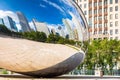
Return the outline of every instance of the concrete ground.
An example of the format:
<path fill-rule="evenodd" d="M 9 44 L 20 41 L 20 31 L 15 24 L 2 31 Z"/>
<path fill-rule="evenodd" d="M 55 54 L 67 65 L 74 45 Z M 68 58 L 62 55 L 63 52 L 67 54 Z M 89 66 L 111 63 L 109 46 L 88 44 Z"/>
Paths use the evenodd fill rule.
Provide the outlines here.
<path fill-rule="evenodd" d="M 83 75 L 85 76 L 77 75 L 75 76 L 71 75 L 67 76 L 63 76 L 52 78 L 34 78 L 26 76 L 20 75 L 0 75 L 0 80 L 120 80 L 120 76 L 105 76 L 101 77 L 92 75 L 94 76 L 89 76 Z"/>

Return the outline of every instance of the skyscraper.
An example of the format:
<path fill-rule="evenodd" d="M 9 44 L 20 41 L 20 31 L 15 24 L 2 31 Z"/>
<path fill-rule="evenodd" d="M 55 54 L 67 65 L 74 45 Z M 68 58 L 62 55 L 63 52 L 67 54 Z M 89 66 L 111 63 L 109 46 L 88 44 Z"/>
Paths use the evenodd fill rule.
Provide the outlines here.
<path fill-rule="evenodd" d="M 120 17 L 119 19 L 120 15 L 120 0 L 75 0 L 81 8 L 83 10 L 84 14 L 86 17 L 89 24 L 89 28 L 90 38 L 93 39 L 102 39 L 106 38 L 111 39 L 116 39 L 120 40 L 120 27 L 119 29 Z"/>
<path fill-rule="evenodd" d="M 7 16 L 3 18 L 4 25 L 10 30 L 16 32 L 18 31 L 16 25 L 16 24 L 11 17 Z"/>
<path fill-rule="evenodd" d="M 48 28 L 46 23 L 42 22 L 38 22 L 34 20 L 33 21 L 35 28 L 36 26 L 36 31 L 43 32 L 47 35 L 47 38 L 50 33 L 49 29 Z"/>
<path fill-rule="evenodd" d="M 4 22 L 2 18 L 0 18 L 0 24 L 4 24 Z"/>
<path fill-rule="evenodd" d="M 21 26 L 22 28 L 22 32 L 27 32 L 31 31 L 27 18 L 25 17 L 23 13 L 19 12 L 16 12 L 17 15 Z"/>
<path fill-rule="evenodd" d="M 64 25 L 67 29 L 69 37 L 69 39 L 74 40 L 75 39 L 74 32 L 71 25 L 71 20 L 67 19 L 63 19 L 63 23 Z"/>

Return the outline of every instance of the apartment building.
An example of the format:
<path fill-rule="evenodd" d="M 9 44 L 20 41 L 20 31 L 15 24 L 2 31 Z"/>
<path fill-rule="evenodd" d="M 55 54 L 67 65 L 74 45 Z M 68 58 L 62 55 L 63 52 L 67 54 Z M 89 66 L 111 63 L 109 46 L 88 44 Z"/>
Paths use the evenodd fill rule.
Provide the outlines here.
<path fill-rule="evenodd" d="M 111 39 L 115 39 L 120 40 L 120 17 L 119 19 L 120 15 L 120 0 L 75 0 L 76 2 L 80 7 L 83 11 L 85 15 L 89 25 L 89 29 L 90 37 L 92 40 L 97 39 L 104 39 L 106 38 Z"/>

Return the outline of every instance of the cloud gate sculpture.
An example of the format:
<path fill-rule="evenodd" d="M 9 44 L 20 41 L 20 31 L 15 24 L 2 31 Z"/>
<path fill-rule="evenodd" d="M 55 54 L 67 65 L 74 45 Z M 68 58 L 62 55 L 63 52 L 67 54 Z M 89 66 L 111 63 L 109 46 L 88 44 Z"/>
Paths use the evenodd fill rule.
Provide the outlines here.
<path fill-rule="evenodd" d="M 83 13 L 73 0 L 27 0 L 29 1 L 21 0 L 0 0 L 0 68 L 2 68 L 15 72 L 30 76 L 37 77 L 52 77 L 61 75 L 69 72 L 78 66 L 84 60 L 86 49 L 87 48 L 84 43 L 88 42 L 89 38 L 88 31 L 88 26 L 85 18 Z"/>

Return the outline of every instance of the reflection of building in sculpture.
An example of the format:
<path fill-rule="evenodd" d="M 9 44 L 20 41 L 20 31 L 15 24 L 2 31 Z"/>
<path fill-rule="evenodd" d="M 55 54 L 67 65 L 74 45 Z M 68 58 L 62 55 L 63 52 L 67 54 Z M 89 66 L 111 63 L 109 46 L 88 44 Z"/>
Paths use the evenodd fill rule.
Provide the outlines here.
<path fill-rule="evenodd" d="M 18 31 L 16 25 L 16 24 L 11 17 L 7 16 L 3 18 L 3 22 L 6 27 L 10 30 L 16 32 Z"/>
<path fill-rule="evenodd" d="M 68 32 L 69 38 L 70 39 L 74 40 L 74 34 L 71 23 L 69 22 L 72 20 L 67 19 L 63 19 L 63 22 L 65 26 L 66 27 Z"/>
<path fill-rule="evenodd" d="M 64 38 L 65 38 L 65 34 L 63 28 L 64 27 L 59 26 L 58 28 L 58 32 L 60 35 L 61 36 Z"/>
<path fill-rule="evenodd" d="M 77 17 L 72 13 L 69 14 L 72 16 L 72 21 L 77 30 L 78 38 L 78 40 L 83 41 L 83 40 L 82 29 L 81 31 L 82 27 L 81 29 L 82 26 L 79 21 Z"/>
<path fill-rule="evenodd" d="M 78 34 L 78 30 L 76 29 L 74 29 L 75 39 L 77 42 L 79 39 Z"/>
<path fill-rule="evenodd" d="M 28 21 L 24 15 L 24 14 L 20 12 L 16 12 L 17 15 L 21 26 L 22 27 L 22 31 L 25 32 L 31 31 L 30 27 L 28 23 Z"/>
<path fill-rule="evenodd" d="M 50 32 L 51 33 L 55 35 L 56 33 L 54 28 L 52 28 Z"/>
<path fill-rule="evenodd" d="M 4 22 L 2 18 L 0 18 L 0 24 L 4 24 Z"/>
<path fill-rule="evenodd" d="M 43 32 L 48 36 L 50 33 L 49 29 L 48 28 L 46 23 L 42 22 L 38 22 L 34 20 L 33 21 L 35 28 L 36 26 L 36 31 Z"/>

